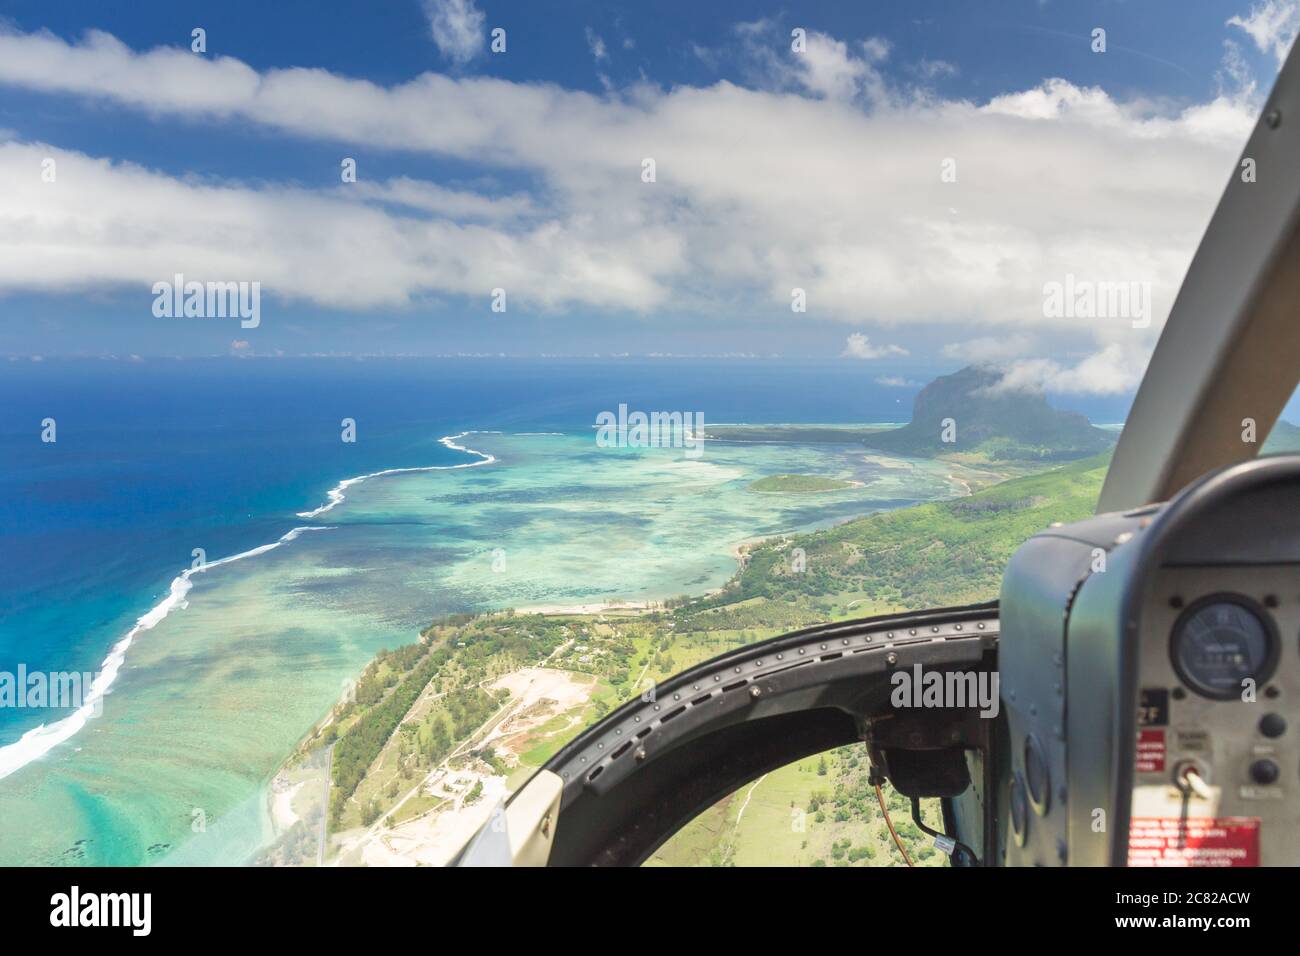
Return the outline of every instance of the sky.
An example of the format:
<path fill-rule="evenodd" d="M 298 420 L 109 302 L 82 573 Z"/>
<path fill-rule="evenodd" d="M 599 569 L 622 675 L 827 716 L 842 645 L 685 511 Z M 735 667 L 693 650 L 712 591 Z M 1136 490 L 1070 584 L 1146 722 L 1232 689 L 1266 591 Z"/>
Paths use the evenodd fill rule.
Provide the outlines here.
<path fill-rule="evenodd" d="M 1300 0 L 1072 2 L 652 3 L 419 0 L 114 4 L 9 0 L 0 5 L 0 357 L 27 361 L 55 357 L 382 355 L 757 355 L 861 361 L 902 384 L 913 371 L 983 361 L 1005 366 L 1009 379 L 1062 393 L 1121 394 L 1135 387 L 1198 242 L 1300 23 Z M 256 327 L 228 317 L 158 316 L 156 288 L 180 274 L 185 281 L 258 283 Z M 1049 313 L 1046 288 L 1069 278 L 1150 288 L 1150 322 Z"/>

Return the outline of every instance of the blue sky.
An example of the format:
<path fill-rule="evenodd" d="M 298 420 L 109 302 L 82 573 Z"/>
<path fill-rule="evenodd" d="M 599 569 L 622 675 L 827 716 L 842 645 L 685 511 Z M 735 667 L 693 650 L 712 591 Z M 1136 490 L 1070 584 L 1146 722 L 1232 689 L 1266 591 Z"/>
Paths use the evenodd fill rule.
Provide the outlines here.
<path fill-rule="evenodd" d="M 367 3 L 10 3 L 0 27 L 0 213 L 0 355 L 423 354 L 769 354 L 832 357 L 879 364 L 882 376 L 973 360 L 1000 361 L 1058 391 L 1118 392 L 1136 381 L 1198 239 L 1296 28 L 1296 2 L 962 2 L 747 4 L 490 3 L 485 0 L 389 0 Z M 1125 323 L 1051 322 L 1042 316 L 1042 284 L 1066 275 L 1152 283 L 1155 322 L 1144 331 Z M 259 281 L 261 324 L 155 317 L 151 285 L 178 272 L 201 281 Z M 357 160 L 357 183 L 340 181 L 342 158 Z M 492 29 L 506 30 L 506 52 L 487 50 Z M 491 311 L 491 289 L 506 289 L 507 312 Z M 192 28 L 206 30 L 206 52 L 190 52 Z M 807 312 L 791 312 L 792 289 L 806 290 Z M 1090 48 L 1093 28 L 1106 29 L 1105 53 Z M 806 49 L 791 51 L 792 29 L 806 30 Z M 940 163 L 954 161 L 956 182 L 940 181 Z M 645 157 L 656 159 L 656 182 L 641 177 Z M 56 181 L 40 179 L 44 160 L 55 160 Z"/>

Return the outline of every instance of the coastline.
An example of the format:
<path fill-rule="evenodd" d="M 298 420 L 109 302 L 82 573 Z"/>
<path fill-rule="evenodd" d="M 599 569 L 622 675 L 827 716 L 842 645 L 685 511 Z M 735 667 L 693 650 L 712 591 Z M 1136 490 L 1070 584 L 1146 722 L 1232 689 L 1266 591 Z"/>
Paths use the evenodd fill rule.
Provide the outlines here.
<path fill-rule="evenodd" d="M 103 702 L 125 663 L 127 651 L 142 633 L 153 629 L 175 610 L 187 608 L 192 575 L 263 554 L 294 541 L 304 532 L 333 530 L 327 526 L 304 525 L 292 528 L 275 541 L 183 570 L 169 582 L 167 595 L 137 619 L 127 633 L 111 645 L 78 709 L 71 714 L 50 724 L 43 723 L 26 731 L 16 740 L 0 746 L 0 781 L 71 739 L 102 712 Z M 456 443 L 460 439 L 482 432 L 469 430 L 443 437 L 438 441 L 451 450 L 478 456 L 480 460 L 450 465 L 389 469 L 345 479 L 328 492 L 328 503 L 310 511 L 297 513 L 296 517 L 309 519 L 329 511 L 345 499 L 344 490 L 370 478 L 402 473 L 460 469 L 496 463 L 497 459 L 491 455 Z"/>
<path fill-rule="evenodd" d="M 338 710 L 348 700 L 346 691 L 329 709 L 303 733 L 294 749 L 286 755 L 263 784 L 261 801 L 263 818 L 266 823 L 268 836 L 249 856 L 247 862 L 252 863 L 274 848 L 302 818 L 292 809 L 292 800 L 303 784 L 290 785 L 290 777 L 303 763 L 305 745 L 322 732 L 335 721 Z M 594 622 L 607 618 L 630 620 L 663 611 L 663 602 L 678 595 L 665 595 L 661 600 L 605 601 L 570 604 L 553 603 L 529 604 L 480 612 L 479 616 L 490 617 L 498 615 L 588 618 Z M 748 550 L 759 544 L 788 536 L 789 532 L 768 535 L 750 536 L 732 543 L 728 550 L 735 563 L 733 574 L 743 569 L 748 559 Z M 693 599 L 707 598 L 723 591 L 722 586 L 689 595 Z M 356 673 L 355 682 L 377 659 L 373 657 Z M 330 792 L 332 780 L 324 780 L 325 794 Z M 415 640 L 424 640 L 422 633 Z M 291 785 L 293 793 L 285 792 Z"/>
<path fill-rule="evenodd" d="M 209 562 L 202 567 L 184 570 L 173 579 L 167 592 L 157 604 L 138 619 L 133 627 L 110 647 L 109 658 L 115 658 L 111 672 L 105 674 L 106 685 L 118 676 L 128 652 L 142 631 L 151 629 L 166 619 L 171 610 L 187 607 L 190 595 L 192 574 L 208 569 L 265 553 L 284 544 L 291 543 L 306 530 L 336 530 L 328 525 L 306 524 L 290 529 L 277 539 L 265 544 Z M 562 601 L 546 601 L 547 593 L 543 591 L 533 592 L 542 602 L 533 604 L 520 601 L 513 605 L 513 612 L 521 614 L 539 614 L 545 616 L 605 616 L 626 619 L 655 611 L 661 603 L 688 593 L 697 598 L 717 593 L 719 588 L 707 588 L 708 580 L 696 579 L 693 585 L 682 584 L 687 578 L 682 577 L 677 584 L 664 580 L 657 580 L 654 591 L 662 591 L 663 598 L 645 600 L 645 591 L 638 595 L 636 601 L 600 600 L 578 603 L 566 603 Z M 459 453 L 476 456 L 474 460 L 442 465 L 387 469 L 347 478 L 337 483 L 327 495 L 327 500 L 320 506 L 309 511 L 296 512 L 301 515 L 322 515 L 347 498 L 350 488 L 369 478 L 424 472 L 461 469 L 496 463 L 498 459 L 495 455 L 469 447 L 463 440 L 467 436 L 481 432 L 476 431 L 461 432 L 438 439 L 444 446 Z M 716 564 L 712 574 L 723 573 L 722 547 L 736 564 L 724 572 L 728 579 L 737 566 L 744 566 L 747 549 L 757 543 L 785 536 L 803 529 L 803 524 L 777 526 L 788 530 L 738 538 L 733 537 L 738 532 L 742 533 L 748 528 L 773 526 L 769 523 L 747 520 L 732 522 L 725 537 L 721 535 L 711 543 L 710 551 Z M 33 751 L 18 759 L 18 750 L 9 750 L 14 756 L 13 767 L 1 774 L 10 773 L 73 737 L 84 726 L 84 721 L 41 727 L 29 732 L 18 743 L 34 748 L 35 734 L 44 735 L 38 752 Z M 735 517 L 754 518 L 758 515 L 779 513 L 780 509 L 773 510 L 765 506 L 757 511 L 751 506 L 735 509 Z M 284 730 L 292 734 L 305 728 L 307 722 L 300 719 L 307 714 L 300 713 Z M 278 815 L 269 812 L 274 808 L 267 806 L 268 814 L 282 822 L 289 820 L 282 806 Z M 274 772 L 262 781 L 263 797 L 275 778 Z M 325 714 L 318 714 L 311 726 L 315 727 L 333 711 L 332 704 Z M 296 749 L 285 749 L 280 767 L 295 754 Z M 606 589 L 606 585 L 598 585 L 597 593 L 617 593 L 616 586 Z M 841 515 L 831 520 L 831 524 L 852 520 L 852 515 Z M 520 435 L 545 435 L 561 433 L 521 432 Z M 200 595 L 205 594 L 209 584 L 200 586 Z M 362 665 L 352 672 L 354 678 L 366 665 Z M 763 457 L 755 462 L 767 463 L 768 457 Z M 294 564 L 298 561 L 290 555 L 287 560 Z M 175 849 L 189 845 L 183 841 Z M 333 544 L 323 544 L 324 547 L 333 548 Z M 57 732 L 51 732 L 54 726 L 58 726 Z M 503 453 L 496 447 L 497 456 Z M 5 748 L 0 748 L 0 754 L 5 753 Z M 243 853 L 242 843 L 238 852 Z M 279 829 L 270 825 L 267 829 Z M 567 588 L 559 591 L 562 595 Z M 207 607 L 206 600 L 201 606 Z"/>
<path fill-rule="evenodd" d="M 439 442 L 449 449 L 480 456 L 481 460 L 453 465 L 421 466 L 387 469 L 342 480 L 333 488 L 327 492 L 328 502 L 312 510 L 297 513 L 297 518 L 310 519 L 329 511 L 345 500 L 344 491 L 350 487 L 369 479 L 391 475 L 446 470 L 452 470 L 494 464 L 497 460 L 494 456 L 454 443 L 459 439 L 472 434 L 500 434 L 497 432 L 467 431 L 441 438 Z"/>
<path fill-rule="evenodd" d="M 192 586 L 190 580 L 193 575 L 265 553 L 293 541 L 303 532 L 332 530 L 328 527 L 302 526 L 290 530 L 274 542 L 184 570 L 170 582 L 167 596 L 138 619 L 125 636 L 112 645 L 83 700 L 82 705 L 74 713 L 51 724 L 42 724 L 25 732 L 18 740 L 0 747 L 0 779 L 5 778 L 70 739 L 102 711 L 102 702 L 125 662 L 127 649 L 142 632 L 151 630 L 160 623 L 174 610 L 188 607 L 186 598 Z"/>
<path fill-rule="evenodd" d="M 357 794 L 348 824 L 331 833 L 325 846 L 334 865 L 416 865 L 430 862 L 430 834 L 439 828 L 472 832 L 471 820 L 464 818 L 461 797 L 471 785 L 475 788 L 471 796 L 487 792 L 487 782 L 508 788 L 544 762 L 563 739 L 548 747 L 543 741 L 575 728 L 574 720 L 594 720 L 618 704 L 628 687 L 639 688 L 659 652 L 671 652 L 672 657 L 656 665 L 665 674 L 697 661 L 700 654 L 713 655 L 719 642 L 746 636 L 753 640 L 756 626 L 763 636 L 785 621 L 774 620 L 758 625 L 744 619 L 718 624 L 718 634 L 727 636 L 691 643 L 699 635 L 673 632 L 672 615 L 656 615 L 659 602 L 652 600 L 628 601 L 609 600 L 574 604 L 521 602 L 515 606 L 471 616 L 469 620 L 439 621 L 421 633 L 421 639 L 443 641 L 446 648 L 475 646 L 475 637 L 463 637 L 467 644 L 456 644 L 461 635 L 506 635 L 510 639 L 511 628 L 531 640 L 563 641 L 548 654 L 503 660 L 501 669 L 488 672 L 494 682 L 483 681 L 472 686 L 480 689 L 497 687 L 516 674 L 542 672 L 551 675 L 594 674 L 597 687 L 602 680 L 607 682 L 603 689 L 593 695 L 576 711 L 560 707 L 539 712 L 532 724 L 510 728 L 521 735 L 536 734 L 506 748 L 504 765 L 494 758 L 489 747 L 486 758 L 472 749 L 489 739 L 480 728 L 460 740 L 450 754 L 467 758 L 453 767 L 442 761 L 443 776 L 428 775 L 426 793 L 417 782 L 396 807 L 376 802 L 370 816 L 357 817 L 362 795 L 368 793 L 367 800 L 375 801 L 394 774 L 394 765 L 368 753 L 364 779 L 371 790 L 357 790 L 355 779 L 344 794 Z M 732 540 L 726 547 L 737 571 L 744 568 L 754 547 L 818 529 L 798 523 L 795 527 Z M 932 501 L 949 501 L 973 494 L 974 475 L 970 482 L 957 476 L 967 472 L 964 464 L 943 462 L 940 473 L 947 491 Z M 832 605 L 827 612 L 838 618 L 873 597 L 849 588 L 841 601 L 858 598 L 839 607 Z M 840 515 L 825 524 L 830 527 L 862 518 L 864 514 Z M 552 616 L 571 620 L 540 621 L 535 617 L 506 624 L 514 616 Z M 321 745 L 311 740 L 311 734 L 297 753 L 313 753 Z M 706 595 L 698 586 L 682 589 L 694 600 Z M 658 643 L 666 634 L 685 642 L 668 647 Z M 268 817 L 275 813 L 274 794 L 266 794 Z M 387 851 L 369 855 L 358 851 L 381 844 Z M 621 642 L 628 652 L 615 651 L 615 658 L 604 657 Z M 412 711 L 400 719 L 414 721 L 422 715 Z M 533 705 L 531 701 L 515 702 L 511 706 Z M 423 765 L 417 765 L 417 773 L 425 772 Z M 860 608 L 856 614 L 874 613 Z M 394 812 L 405 805 L 404 814 Z M 329 723 L 326 716 L 318 726 Z M 867 514 L 883 510 L 874 507 Z M 520 760 L 526 751 L 529 759 Z M 475 620 L 485 615 L 489 620 Z"/>

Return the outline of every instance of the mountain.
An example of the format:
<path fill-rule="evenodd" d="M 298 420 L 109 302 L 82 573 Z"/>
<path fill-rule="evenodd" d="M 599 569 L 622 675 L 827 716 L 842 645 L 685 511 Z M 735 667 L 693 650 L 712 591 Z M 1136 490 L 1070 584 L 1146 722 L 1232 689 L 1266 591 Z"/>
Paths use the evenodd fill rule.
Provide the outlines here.
<path fill-rule="evenodd" d="M 1107 450 L 1114 444 L 1117 436 L 1092 426 L 1082 414 L 1053 409 L 1041 393 L 995 389 L 1003 375 L 988 367 L 969 366 L 955 373 L 935 379 L 915 397 L 911 422 L 900 428 L 866 435 L 863 439 L 868 447 L 912 456 L 927 457 L 956 453 L 971 454 L 994 460 L 1029 460 L 1062 461 L 1086 457 Z"/>

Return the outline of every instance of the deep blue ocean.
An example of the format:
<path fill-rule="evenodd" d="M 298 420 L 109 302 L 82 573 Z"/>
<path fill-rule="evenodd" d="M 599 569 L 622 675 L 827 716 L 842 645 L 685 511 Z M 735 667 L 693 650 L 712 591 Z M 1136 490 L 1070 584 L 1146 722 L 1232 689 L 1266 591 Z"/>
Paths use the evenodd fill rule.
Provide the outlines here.
<path fill-rule="evenodd" d="M 626 403 L 632 409 L 703 412 L 706 422 L 847 422 L 907 421 L 916 389 L 875 385 L 880 369 L 851 361 L 795 362 L 772 360 L 564 360 L 459 358 L 455 359 L 263 359 L 7 361 L 0 365 L 0 670 L 97 671 L 109 647 L 167 592 L 168 585 L 200 546 L 210 561 L 269 543 L 304 521 L 295 514 L 317 507 L 341 479 L 384 469 L 458 463 L 467 457 L 438 443 L 440 438 L 466 430 L 585 431 L 599 412 Z M 0 744 L 8 743 L 51 714 L 0 707 Z M 1101 423 L 1122 420 L 1128 400 L 1061 403 Z M 342 418 L 356 420 L 357 442 L 340 441 Z M 42 419 L 56 420 L 57 442 L 41 442 Z"/>

